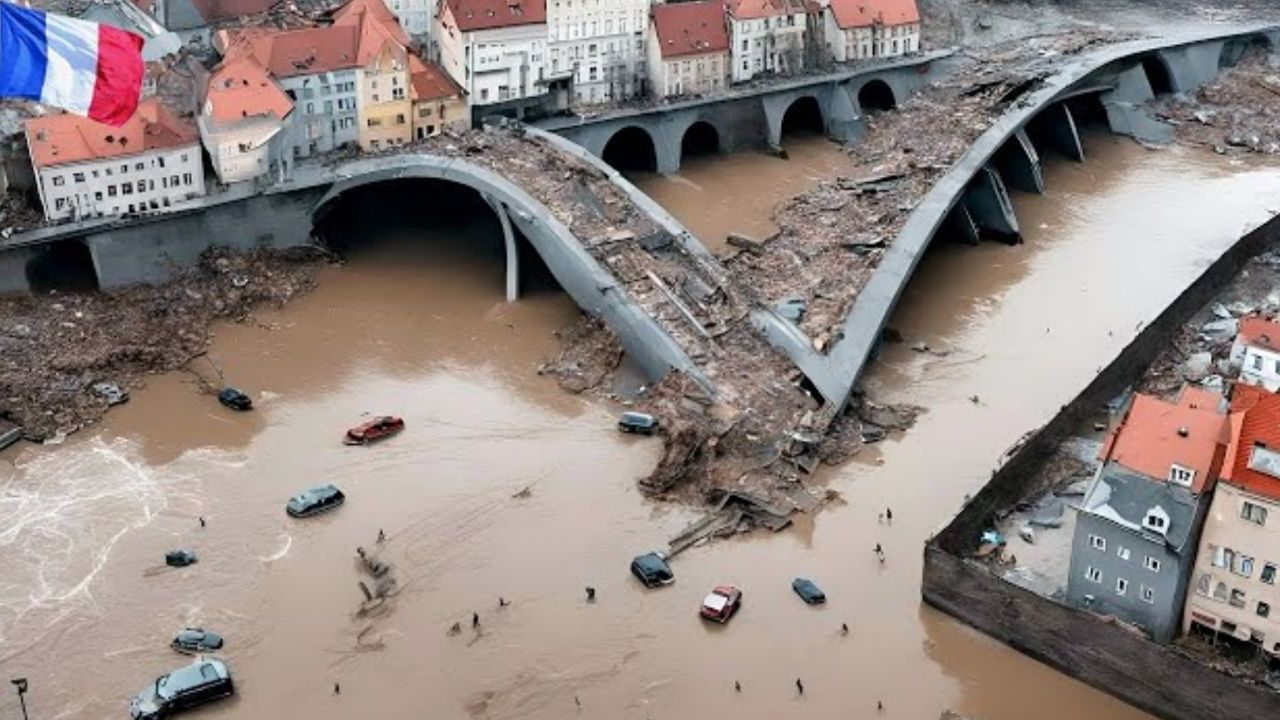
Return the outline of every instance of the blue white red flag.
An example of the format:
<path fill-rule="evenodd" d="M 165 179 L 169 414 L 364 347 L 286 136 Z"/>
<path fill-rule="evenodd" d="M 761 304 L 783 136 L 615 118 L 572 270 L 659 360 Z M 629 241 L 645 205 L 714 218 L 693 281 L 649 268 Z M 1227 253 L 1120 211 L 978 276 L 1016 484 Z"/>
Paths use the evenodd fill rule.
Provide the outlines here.
<path fill-rule="evenodd" d="M 145 67 L 141 54 L 144 38 L 115 27 L 56 15 L 0 1 L 0 97 L 28 99 L 64 109 L 113 126 L 121 126 L 133 115 L 140 99 Z"/>

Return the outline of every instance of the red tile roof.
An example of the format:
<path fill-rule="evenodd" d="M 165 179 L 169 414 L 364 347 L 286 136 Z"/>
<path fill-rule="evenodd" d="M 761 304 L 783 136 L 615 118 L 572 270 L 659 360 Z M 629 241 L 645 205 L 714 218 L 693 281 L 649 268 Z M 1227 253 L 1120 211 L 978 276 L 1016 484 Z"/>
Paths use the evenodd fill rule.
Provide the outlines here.
<path fill-rule="evenodd" d="M 408 47 L 411 43 L 410 37 L 400 24 L 398 19 L 381 0 L 351 0 L 334 12 L 333 18 L 335 25 L 349 24 L 358 26 L 368 20 L 380 30 L 384 30 L 389 37 L 402 47 Z"/>
<path fill-rule="evenodd" d="M 410 55 L 409 62 L 409 68 L 411 75 L 411 84 L 413 91 L 413 100 L 418 101 L 461 97 L 464 93 L 463 89 L 447 75 L 443 69 L 437 64 L 420 60 L 416 55 Z"/>
<path fill-rule="evenodd" d="M 874 24 L 895 25 L 917 23 L 921 20 L 915 0 L 831 0 L 830 6 L 837 24 L 842 29 L 861 27 L 869 27 Z"/>
<path fill-rule="evenodd" d="M 723 5 L 712 0 L 705 0 L 697 2 L 668 3 L 652 6 L 651 15 L 662 57 L 669 58 L 729 51 L 729 41 Z"/>
<path fill-rule="evenodd" d="M 734 18 L 742 20 L 759 19 L 801 13 L 805 11 L 804 5 L 798 0 L 727 0 L 726 9 Z"/>
<path fill-rule="evenodd" d="M 464 32 L 496 28 L 534 24 L 542 24 L 546 22 L 546 0 L 443 0 L 447 5 L 459 29 Z"/>
<path fill-rule="evenodd" d="M 228 59 L 249 54 L 275 77 L 289 77 L 358 67 L 358 43 L 360 26 L 352 24 L 338 25 L 283 31 L 256 29 L 239 30 L 219 34 L 215 42 L 224 49 L 224 54 Z"/>
<path fill-rule="evenodd" d="M 258 14 L 264 12 L 277 4 L 281 0 L 192 0 L 192 4 L 206 23 L 212 23 L 237 19 L 245 16 Z"/>
<path fill-rule="evenodd" d="M 199 140 L 194 126 L 177 118 L 157 100 L 149 99 L 141 102 L 133 116 L 120 128 L 98 123 L 80 115 L 60 114 L 28 119 L 25 124 L 26 136 L 34 165 L 39 168 L 132 155 L 147 151 L 193 144 Z"/>
<path fill-rule="evenodd" d="M 1221 408 L 1222 396 L 1198 387 L 1186 386 L 1175 404 L 1148 395 L 1136 394 L 1124 420 L 1110 432 L 1101 454 L 1104 462 L 1111 461 L 1154 480 L 1167 480 L 1173 463 L 1195 472 L 1191 489 L 1195 494 L 1210 488 L 1221 467 L 1230 438 L 1230 429 L 1227 415 Z"/>
<path fill-rule="evenodd" d="M 1280 352 L 1280 324 L 1258 316 L 1249 316 L 1241 319 L 1238 335 L 1238 340 L 1245 345 L 1262 348 L 1276 352 Z"/>
<path fill-rule="evenodd" d="M 293 109 L 293 102 L 276 84 L 258 62 L 249 55 L 226 60 L 211 74 L 206 96 L 207 115 L 220 122 L 234 122 L 244 118 L 273 116 L 278 119 L 284 119 Z"/>
<path fill-rule="evenodd" d="M 1280 395 L 1271 393 L 1260 387 L 1240 383 L 1235 385 L 1231 404 L 1232 414 L 1232 436 L 1222 474 L 1222 480 L 1257 495 L 1280 501 L 1280 478 L 1249 468 L 1250 457 L 1255 445 L 1280 452 Z"/>

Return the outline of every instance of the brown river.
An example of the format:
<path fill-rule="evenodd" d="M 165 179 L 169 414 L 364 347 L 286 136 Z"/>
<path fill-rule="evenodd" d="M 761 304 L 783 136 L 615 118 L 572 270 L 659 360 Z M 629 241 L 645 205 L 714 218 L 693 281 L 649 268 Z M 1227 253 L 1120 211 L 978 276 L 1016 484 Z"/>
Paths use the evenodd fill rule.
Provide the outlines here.
<path fill-rule="evenodd" d="M 887 349 L 866 381 L 874 396 L 928 407 L 916 427 L 829 471 L 827 481 L 846 501 L 777 535 L 744 537 L 688 551 L 672 561 L 678 580 L 671 588 L 644 592 L 627 572 L 630 557 L 660 545 L 694 517 L 690 510 L 647 502 L 634 485 L 656 460 L 657 442 L 620 436 L 612 427 L 616 407 L 566 394 L 535 371 L 576 309 L 563 294 L 542 291 L 509 306 L 502 301 L 502 270 L 455 231 L 427 231 L 353 252 L 346 265 L 325 270 L 316 292 L 251 324 L 220 327 L 210 358 L 258 401 L 255 413 L 231 415 L 182 374 L 155 377 L 104 423 L 55 447 L 10 449 L 0 459 L 0 679 L 26 675 L 31 718 L 71 720 L 126 717 L 127 700 L 157 675 L 186 663 L 166 643 L 183 626 L 198 625 L 225 634 L 238 695 L 190 714 L 198 718 L 679 718 L 935 718 L 949 708 L 981 720 L 1130 720 L 1146 716 L 920 605 L 921 545 L 984 480 L 997 457 L 1026 430 L 1043 422 L 1224 247 L 1280 205 L 1280 172 L 1177 149 L 1153 152 L 1105 135 L 1092 135 L 1086 165 L 1051 159 L 1046 196 L 1015 198 L 1027 243 L 940 247 L 926 260 L 892 322 L 908 341 Z M 791 143 L 789 162 L 749 152 L 693 163 L 677 178 L 641 178 L 641 184 L 716 246 L 730 228 L 763 235 L 771 205 L 844 168 L 838 148 L 813 139 Z M 373 545 L 380 529 L 400 592 L 376 612 L 361 614 L 355 548 Z M 342 486 L 348 502 L 335 513 L 300 522 L 284 516 L 284 500 L 302 488 L 328 482 Z M 403 435 L 375 447 L 343 447 L 340 433 L 369 413 L 399 413 L 409 424 Z M 702 595 L 721 582 L 744 588 L 744 610 L 726 626 L 711 627 L 696 616 Z M 796 575 L 816 579 L 830 598 L 825 608 L 803 606 L 788 587 Z M 196 550 L 201 562 L 184 570 L 163 567 L 163 553 L 177 546 Z M 17 717 L 17 702 L 7 683 L 0 690 L 0 719 Z M 911 352 L 918 341 L 952 350 L 945 358 Z M 881 566 L 870 549 L 879 541 L 888 555 Z M 885 507 L 894 509 L 892 526 L 876 522 Z"/>

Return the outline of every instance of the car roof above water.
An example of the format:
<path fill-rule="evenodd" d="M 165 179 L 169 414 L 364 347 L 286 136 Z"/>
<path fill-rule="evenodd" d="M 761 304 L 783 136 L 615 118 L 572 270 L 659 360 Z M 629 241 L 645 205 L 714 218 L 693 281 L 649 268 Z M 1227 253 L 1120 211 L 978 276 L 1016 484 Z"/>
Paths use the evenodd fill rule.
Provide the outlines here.
<path fill-rule="evenodd" d="M 336 486 L 329 484 L 323 486 L 319 486 L 307 489 L 290 499 L 291 503 L 303 504 L 332 497 L 342 493 Z"/>
<path fill-rule="evenodd" d="M 200 661 L 173 671 L 167 676 L 161 687 L 167 694 L 187 688 L 194 687 L 229 677 L 229 672 L 225 663 L 220 660 L 211 658 Z"/>

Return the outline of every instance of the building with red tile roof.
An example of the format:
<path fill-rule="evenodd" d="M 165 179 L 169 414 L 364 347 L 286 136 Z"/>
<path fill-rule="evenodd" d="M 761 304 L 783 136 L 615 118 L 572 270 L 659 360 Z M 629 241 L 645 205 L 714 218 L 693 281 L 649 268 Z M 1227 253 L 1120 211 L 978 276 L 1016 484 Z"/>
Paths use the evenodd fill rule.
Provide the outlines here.
<path fill-rule="evenodd" d="M 731 53 L 731 77 L 733 82 L 744 82 L 763 74 L 790 74 L 803 70 L 805 57 L 805 36 L 807 31 L 806 10 L 803 0 L 727 0 L 726 7 Z"/>
<path fill-rule="evenodd" d="M 825 10 L 823 24 L 827 46 L 833 60 L 840 62 L 879 57 L 894 57 L 919 51 L 921 17 L 915 0 L 830 0 Z"/>
<path fill-rule="evenodd" d="M 1102 462 L 1114 462 L 1131 471 L 1158 481 L 1173 481 L 1186 486 L 1195 494 L 1210 490 L 1221 467 L 1230 436 L 1223 397 L 1215 392 L 1194 386 L 1185 386 L 1176 402 L 1170 402 L 1145 394 L 1135 395 L 1123 421 L 1111 430 L 1102 449 Z M 1175 467 L 1191 474 L 1175 472 Z"/>
<path fill-rule="evenodd" d="M 509 106 L 539 103 L 549 95 L 548 46 L 546 0 L 440 0 L 435 37 L 442 67 L 465 91 L 473 107 L 505 104 Z"/>
<path fill-rule="evenodd" d="M 724 6 L 711 0 L 654 5 L 650 13 L 648 72 L 653 93 L 659 97 L 707 94 L 723 90 L 728 85 L 730 56 L 730 40 Z"/>
<path fill-rule="evenodd" d="M 220 182 L 228 184 L 252 179 L 270 172 L 273 160 L 281 154 L 284 133 L 294 108 L 294 103 L 252 55 L 245 54 L 225 60 L 210 76 L 198 122 L 202 140 Z"/>
<path fill-rule="evenodd" d="M 198 135 L 191 123 L 174 115 L 156 99 L 143 100 L 135 113 L 121 128 L 100 124 L 80 115 L 60 114 L 27 119 L 25 132 L 45 216 L 48 220 L 73 219 L 158 211 L 205 193 Z"/>
<path fill-rule="evenodd" d="M 1194 627 L 1213 634 L 1221 641 L 1245 647 L 1260 647 L 1274 659 L 1280 659 L 1280 615 L 1272 612 L 1280 603 L 1280 505 L 1280 396 L 1261 387 L 1239 383 L 1233 387 L 1231 437 L 1227 455 L 1204 527 L 1184 614 L 1184 630 Z M 1261 331 L 1255 323 L 1250 332 Z"/>
<path fill-rule="evenodd" d="M 446 128 L 464 129 L 470 125 L 470 114 L 465 92 L 439 65 L 411 56 L 409 60 L 412 91 L 414 139 L 421 140 L 438 134 Z"/>
<path fill-rule="evenodd" d="M 1230 364 L 1240 372 L 1239 378 L 1242 382 L 1263 387 L 1272 392 L 1280 391 L 1280 323 L 1257 315 L 1240 318 L 1238 333 L 1229 356 Z"/>

